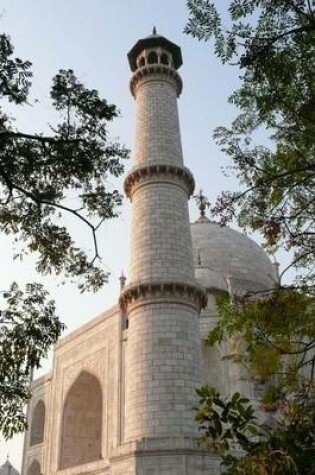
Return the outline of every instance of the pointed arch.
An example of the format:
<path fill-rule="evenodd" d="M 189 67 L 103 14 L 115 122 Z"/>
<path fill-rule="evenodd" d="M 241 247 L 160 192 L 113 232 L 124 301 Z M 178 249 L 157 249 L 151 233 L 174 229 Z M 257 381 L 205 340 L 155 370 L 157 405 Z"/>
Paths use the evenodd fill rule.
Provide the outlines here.
<path fill-rule="evenodd" d="M 63 409 L 62 428 L 60 452 L 60 468 L 62 469 L 79 465 L 101 459 L 102 439 L 102 390 L 99 380 L 89 372 L 83 371 L 74 382 L 67 394 Z"/>
<path fill-rule="evenodd" d="M 29 467 L 28 466 L 27 475 L 41 475 L 41 468 L 39 462 L 37 460 L 33 460 Z"/>
<path fill-rule="evenodd" d="M 148 64 L 157 64 L 158 62 L 158 56 L 156 52 L 155 51 L 151 51 L 148 56 Z"/>
<path fill-rule="evenodd" d="M 138 63 L 138 67 L 142 67 L 145 66 L 145 59 L 143 56 L 139 59 Z"/>
<path fill-rule="evenodd" d="M 44 440 L 45 417 L 46 408 L 44 402 L 40 399 L 36 404 L 34 409 L 32 413 L 31 423 L 30 446 L 32 446 L 43 442 Z"/>
<path fill-rule="evenodd" d="M 169 65 L 169 58 L 167 54 L 166 53 L 162 53 L 160 57 L 160 61 L 162 63 L 160 64 Z"/>

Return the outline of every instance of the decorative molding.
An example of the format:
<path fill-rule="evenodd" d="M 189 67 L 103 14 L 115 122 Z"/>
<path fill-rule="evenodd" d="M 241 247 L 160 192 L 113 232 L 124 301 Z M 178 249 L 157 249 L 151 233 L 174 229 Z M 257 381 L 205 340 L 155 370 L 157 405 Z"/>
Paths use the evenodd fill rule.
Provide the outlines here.
<path fill-rule="evenodd" d="M 66 397 L 70 388 L 82 372 L 86 372 L 91 374 L 97 378 L 102 385 L 105 377 L 104 369 L 105 371 L 105 363 L 104 363 L 106 347 L 107 347 L 107 341 L 103 348 L 93 353 L 82 358 L 82 352 L 81 355 L 81 360 L 73 361 L 71 365 L 65 367 L 63 381 L 63 399 L 65 400 Z"/>
<path fill-rule="evenodd" d="M 105 460 L 100 460 L 98 461 L 90 462 L 82 465 L 78 465 L 74 467 L 71 467 L 63 469 L 59 469 L 51 473 L 54 475 L 108 475 L 111 473 L 109 463 Z"/>
<path fill-rule="evenodd" d="M 182 187 L 189 197 L 193 194 L 195 186 L 195 181 L 192 174 L 188 168 L 167 164 L 158 164 L 154 164 L 141 166 L 133 168 L 126 177 L 124 184 L 124 190 L 128 198 L 132 199 L 132 196 L 137 186 L 141 185 L 145 182 L 147 184 L 158 179 L 163 175 L 163 183 L 166 182 L 174 183 Z"/>
<path fill-rule="evenodd" d="M 193 306 L 199 311 L 207 306 L 207 296 L 205 290 L 200 287 L 201 286 L 183 282 L 142 282 L 144 283 L 131 284 L 125 287 L 121 293 L 119 299 L 119 303 L 123 311 L 127 311 L 128 307 L 138 302 L 141 304 L 145 304 L 148 299 L 149 301 L 162 299 L 161 302 L 172 301 L 186 303 Z"/>
<path fill-rule="evenodd" d="M 133 457 L 141 457 L 145 456 L 149 457 L 158 456 L 183 455 L 203 456 L 208 464 L 213 466 L 213 467 L 220 464 L 220 458 L 199 445 L 198 444 L 196 439 L 187 437 L 165 437 L 163 438 L 144 438 L 140 441 L 134 442 L 127 442 L 113 449 L 110 458 L 110 462 L 114 464 L 120 461 L 127 460 Z"/>
<path fill-rule="evenodd" d="M 169 66 L 160 64 L 151 64 L 140 68 L 136 70 L 131 79 L 130 84 L 130 90 L 133 96 L 136 97 L 136 90 L 140 82 L 147 79 L 150 80 L 155 77 L 163 76 L 163 80 L 166 80 L 176 88 L 177 96 L 178 98 L 182 91 L 183 84 L 180 76 L 175 69 Z"/>

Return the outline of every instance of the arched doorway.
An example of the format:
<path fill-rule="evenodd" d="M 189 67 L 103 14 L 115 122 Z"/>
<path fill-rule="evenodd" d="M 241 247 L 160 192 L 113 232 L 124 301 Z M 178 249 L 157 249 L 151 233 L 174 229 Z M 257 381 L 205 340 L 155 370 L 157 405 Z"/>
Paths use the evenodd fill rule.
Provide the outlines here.
<path fill-rule="evenodd" d="M 41 470 L 39 462 L 36 460 L 34 460 L 29 467 L 27 473 L 27 475 L 41 475 Z"/>
<path fill-rule="evenodd" d="M 32 413 L 31 426 L 30 445 L 32 446 L 43 442 L 44 440 L 45 415 L 45 405 L 43 401 L 39 400 L 36 405 Z"/>
<path fill-rule="evenodd" d="M 60 457 L 60 468 L 62 469 L 79 465 L 98 460 L 101 458 L 102 435 L 102 390 L 98 379 L 90 373 L 84 371 L 78 377 L 71 387 L 67 395 L 63 409 L 62 432 L 61 436 Z"/>

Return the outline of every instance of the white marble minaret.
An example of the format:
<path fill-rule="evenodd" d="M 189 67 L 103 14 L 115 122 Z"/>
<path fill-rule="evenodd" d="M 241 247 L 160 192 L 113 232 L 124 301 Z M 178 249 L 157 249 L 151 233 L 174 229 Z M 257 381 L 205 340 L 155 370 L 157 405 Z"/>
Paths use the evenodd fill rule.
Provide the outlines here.
<path fill-rule="evenodd" d="M 129 283 L 121 292 L 120 303 L 128 321 L 128 337 L 125 374 L 125 420 L 124 443 L 144 442 L 152 456 L 142 457 L 144 465 L 143 471 L 137 469 L 135 473 L 159 473 L 147 471 L 157 465 L 151 454 L 162 446 L 167 462 L 173 471 L 165 471 L 161 473 L 192 474 L 204 473 L 202 469 L 198 470 L 192 461 L 191 469 L 183 470 L 185 452 L 193 450 L 196 430 L 192 409 L 196 399 L 195 389 L 202 384 L 201 344 L 198 325 L 198 317 L 200 310 L 206 303 L 205 293 L 195 281 L 188 210 L 188 200 L 194 189 L 194 179 L 189 170 L 184 168 L 177 107 L 177 100 L 182 90 L 182 81 L 176 70 L 183 64 L 180 48 L 154 31 L 153 35 L 137 42 L 128 55 L 130 66 L 133 73 L 130 84 L 131 91 L 137 106 L 135 146 L 132 169 L 125 180 L 125 191 L 132 203 L 131 269 Z M 183 455 L 172 462 L 170 457 L 174 450 Z"/>

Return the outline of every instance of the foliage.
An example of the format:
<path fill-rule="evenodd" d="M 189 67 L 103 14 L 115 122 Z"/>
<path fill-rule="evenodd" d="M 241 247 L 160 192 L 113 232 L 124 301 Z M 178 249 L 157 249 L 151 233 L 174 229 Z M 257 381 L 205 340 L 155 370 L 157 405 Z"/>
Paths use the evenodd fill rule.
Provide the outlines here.
<path fill-rule="evenodd" d="M 195 417 L 199 424 L 199 429 L 201 433 L 199 440 L 199 444 L 207 444 L 208 448 L 224 454 L 235 441 L 242 441 L 243 444 L 250 445 L 249 438 L 258 435 L 258 433 L 254 423 L 255 419 L 253 408 L 248 404 L 249 400 L 241 397 L 239 393 L 235 393 L 231 399 L 221 399 L 219 393 L 213 388 L 205 386 L 197 390 L 199 398 L 200 407 L 196 408 L 196 413 Z M 214 440 L 209 443 L 209 439 Z"/>
<path fill-rule="evenodd" d="M 0 36 L 0 168 L 0 232 L 13 237 L 15 244 L 20 246 L 15 258 L 31 253 L 35 254 L 37 271 L 45 275 L 53 273 L 75 280 L 81 292 L 85 290 L 98 290 L 107 280 L 107 273 L 98 265 L 100 261 L 96 233 L 102 223 L 107 219 L 117 216 L 117 208 L 121 203 L 122 198 L 118 190 L 107 186 L 108 176 L 120 176 L 124 169 L 122 160 L 128 157 L 128 151 L 118 143 L 111 142 L 108 137 L 108 124 L 119 115 L 117 108 L 101 98 L 96 90 L 85 88 L 71 70 L 62 70 L 53 78 L 50 94 L 53 107 L 59 119 L 58 123 L 49 126 L 49 135 L 39 131 L 33 134 L 23 132 L 17 128 L 12 117 L 6 112 L 10 102 L 10 111 L 17 106 L 28 107 L 32 75 L 30 62 L 14 57 L 14 50 L 9 37 L 4 34 Z M 7 295 L 7 306 L 0 315 L 0 430 L 6 438 L 25 428 L 24 405 L 30 396 L 29 383 L 31 368 L 38 366 L 40 359 L 59 336 L 62 326 L 56 316 L 53 302 L 47 302 L 47 294 L 39 284 L 28 284 L 25 295 L 14 283 Z M 90 230 L 94 251 L 91 256 L 78 247 L 65 222 L 67 215 L 73 217 Z"/>
<path fill-rule="evenodd" d="M 314 223 L 315 209 L 314 193 L 315 177 L 315 165 L 314 160 L 315 142 L 315 12 L 309 0 L 231 0 L 228 10 L 231 20 L 230 27 L 223 27 L 221 17 L 215 4 L 206 0 L 189 0 L 188 5 L 191 16 L 186 31 L 201 40 L 214 39 L 214 52 L 221 62 L 235 65 L 240 71 L 241 87 L 228 98 L 240 111 L 239 116 L 232 122 L 231 127 L 219 127 L 215 132 L 215 137 L 223 150 L 232 158 L 232 168 L 243 186 L 242 190 L 234 193 L 224 192 L 218 199 L 213 211 L 221 214 L 223 223 L 236 216 L 241 227 L 258 230 L 263 234 L 266 246 L 271 250 L 281 246 L 293 253 L 292 265 L 304 270 L 303 282 L 310 282 L 314 279 L 315 229 Z M 258 145 L 256 132 L 263 129 L 271 136 L 271 149 L 264 145 Z M 215 2 L 219 8 L 220 2 Z"/>
<path fill-rule="evenodd" d="M 202 190 L 200 189 L 199 193 L 193 196 L 193 198 L 198 207 L 201 216 L 205 216 L 205 210 L 210 207 L 210 204 L 206 197 L 204 195 Z"/>
<path fill-rule="evenodd" d="M 80 279 L 79 289 L 84 290 L 90 288 L 96 290 L 106 281 L 107 276 L 95 263 L 99 256 L 96 238 L 96 231 L 104 220 L 117 215 L 116 207 L 121 203 L 121 196 L 117 190 L 111 190 L 104 184 L 108 175 L 119 176 L 123 171 L 121 159 L 127 157 L 127 151 L 118 144 L 108 142 L 107 133 L 107 123 L 118 115 L 116 107 L 101 99 L 96 90 L 88 90 L 79 82 L 72 71 L 61 70 L 53 79 L 51 94 L 53 106 L 60 113 L 61 119 L 60 123 L 50 127 L 52 135 L 34 134 L 25 134 L 13 128 L 12 121 L 0 110 L 1 129 L 0 134 L 0 228 L 4 233 L 16 236 L 23 244 L 22 254 L 28 251 L 37 252 L 37 271 L 47 274 L 53 271 Z M 2 83 L 0 87 L 3 99 L 7 98 L 17 104 L 25 103 L 28 97 L 30 72 L 28 62 L 24 63 L 19 59 L 9 60 L 13 50 L 7 46 L 8 39 L 2 36 L 2 56 Z M 91 259 L 81 250 L 77 248 L 67 228 L 58 222 L 67 213 L 74 216 L 91 229 L 94 246 L 94 255 Z M 70 207 L 67 203 L 68 196 L 76 199 L 76 207 Z M 97 218 L 100 222 L 93 224 L 92 218 Z"/>
<path fill-rule="evenodd" d="M 47 301 L 48 294 L 40 283 L 27 284 L 24 293 L 14 281 L 8 292 L 2 294 L 7 305 L 0 313 L 0 430 L 6 439 L 24 428 L 26 423 L 23 407 L 25 402 L 30 396 L 29 383 L 33 368 L 39 368 L 41 358 L 46 356 L 49 349 L 56 341 L 62 330 L 63 326 L 55 314 L 55 306 L 52 300 Z"/>
<path fill-rule="evenodd" d="M 240 87 L 229 97 L 229 102 L 235 105 L 240 113 L 229 127 L 218 127 L 213 135 L 221 148 L 231 159 L 231 169 L 242 185 L 237 192 L 223 192 L 212 208 L 212 212 L 221 215 L 222 225 L 234 218 L 243 229 L 262 233 L 266 250 L 273 252 L 280 247 L 288 252 L 290 265 L 281 273 L 277 289 L 233 297 L 233 301 L 223 298 L 219 304 L 220 319 L 207 340 L 210 345 L 226 340 L 237 349 L 229 356 L 234 362 L 244 364 L 252 378 L 265 383 L 266 391 L 261 402 L 261 409 L 280 412 L 282 407 L 287 408 L 277 427 L 258 437 L 258 446 L 244 446 L 239 438 L 234 439 L 246 451 L 229 473 L 280 473 L 311 473 L 314 457 L 314 413 L 315 319 L 314 315 L 315 245 L 315 140 L 315 12 L 313 3 L 308 0 L 233 0 L 229 2 L 227 16 L 218 11 L 223 2 L 204 0 L 187 0 L 190 18 L 185 31 L 200 40 L 212 40 L 215 54 L 224 65 L 233 65 L 239 71 Z M 289 287 L 283 286 L 282 279 L 284 274 L 291 267 L 298 273 L 295 282 Z M 236 408 L 237 418 L 243 418 L 241 408 Z M 215 403 L 212 398 L 208 413 Z"/>
<path fill-rule="evenodd" d="M 274 422 L 275 428 L 267 424 L 260 424 L 256 417 L 248 399 L 241 397 L 239 393 L 235 393 L 231 399 L 221 397 L 219 393 L 212 388 L 206 386 L 197 390 L 199 398 L 199 406 L 196 410 L 196 419 L 198 423 L 200 432 L 199 443 L 221 455 L 225 469 L 224 473 L 232 475 L 311 475 L 315 473 L 314 461 L 315 453 L 315 406 L 304 396 L 287 402 L 285 417 L 281 416 Z"/>
<path fill-rule="evenodd" d="M 209 334 L 206 343 L 210 346 L 226 341 L 231 341 L 241 335 L 242 346 L 235 349 L 230 358 L 245 365 L 252 379 L 268 383 L 268 388 L 261 402 L 264 409 L 276 409 L 284 403 L 290 394 L 294 395 L 301 392 L 315 395 L 314 375 L 315 371 L 315 301 L 313 295 L 308 295 L 295 289 L 277 289 L 261 298 L 234 298 L 233 303 L 225 295 L 218 299 L 219 320 Z"/>

